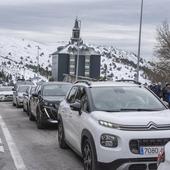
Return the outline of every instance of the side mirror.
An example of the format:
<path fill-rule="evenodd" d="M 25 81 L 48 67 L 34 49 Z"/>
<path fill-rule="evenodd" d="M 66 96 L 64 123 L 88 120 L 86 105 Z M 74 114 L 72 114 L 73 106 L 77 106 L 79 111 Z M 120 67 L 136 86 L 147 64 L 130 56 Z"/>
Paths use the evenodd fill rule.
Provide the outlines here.
<path fill-rule="evenodd" d="M 168 107 L 169 109 L 169 103 L 165 101 L 163 101 L 164 105 Z"/>
<path fill-rule="evenodd" d="M 80 103 L 76 101 L 75 103 L 70 104 L 70 108 L 75 111 L 79 111 L 77 112 L 81 113 L 81 104 Z"/>
<path fill-rule="evenodd" d="M 32 96 L 34 97 L 38 97 L 38 94 L 37 93 L 33 93 Z"/>

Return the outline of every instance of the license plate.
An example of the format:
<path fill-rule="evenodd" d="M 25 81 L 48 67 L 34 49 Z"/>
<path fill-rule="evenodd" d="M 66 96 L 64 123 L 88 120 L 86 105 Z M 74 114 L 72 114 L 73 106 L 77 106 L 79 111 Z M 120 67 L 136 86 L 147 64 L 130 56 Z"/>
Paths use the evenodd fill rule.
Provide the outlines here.
<path fill-rule="evenodd" d="M 158 146 L 154 147 L 140 147 L 140 155 L 146 155 L 150 156 L 148 155 L 153 156 L 158 156 L 158 155 L 162 149 L 163 151 L 164 149 L 164 147 L 163 146 L 159 147 L 161 146 L 156 147 Z"/>

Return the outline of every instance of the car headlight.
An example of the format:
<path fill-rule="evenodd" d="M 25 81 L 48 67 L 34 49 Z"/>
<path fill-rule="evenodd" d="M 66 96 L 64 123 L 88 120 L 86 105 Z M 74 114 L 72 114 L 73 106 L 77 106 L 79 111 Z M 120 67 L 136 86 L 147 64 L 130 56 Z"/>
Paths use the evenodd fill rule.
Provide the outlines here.
<path fill-rule="evenodd" d="M 105 147 L 114 148 L 118 146 L 118 140 L 116 136 L 109 134 L 103 134 L 101 135 L 100 144 Z"/>
<path fill-rule="evenodd" d="M 116 124 L 109 122 L 101 120 L 98 121 L 100 125 L 106 127 L 110 128 L 114 128 L 119 129 L 121 127 L 117 124 Z"/>
<path fill-rule="evenodd" d="M 43 104 L 44 106 L 48 106 L 49 103 L 46 101 L 44 101 Z"/>
<path fill-rule="evenodd" d="M 48 107 L 52 107 L 53 105 L 54 104 L 47 101 L 43 101 L 43 105 Z"/>

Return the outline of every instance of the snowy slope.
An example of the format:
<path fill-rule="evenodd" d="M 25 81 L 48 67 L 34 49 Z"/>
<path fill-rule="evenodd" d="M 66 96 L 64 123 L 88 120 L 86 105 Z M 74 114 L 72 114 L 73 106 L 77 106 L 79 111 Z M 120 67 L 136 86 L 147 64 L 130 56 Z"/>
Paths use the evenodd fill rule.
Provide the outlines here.
<path fill-rule="evenodd" d="M 50 54 L 56 51 L 58 46 L 62 46 L 66 44 L 65 42 L 57 42 L 51 45 L 44 44 L 29 40 L 10 37 L 4 36 L 0 36 L 0 70 L 3 70 L 7 74 L 11 74 L 14 79 L 19 76 L 21 77 L 22 75 L 27 79 L 31 78 L 36 76 L 36 73 L 30 68 L 24 66 L 29 65 L 37 66 L 38 46 L 39 48 L 39 55 L 40 55 L 39 59 L 40 67 L 46 69 L 51 70 L 52 59 Z M 134 79 L 136 73 L 135 68 L 135 63 L 137 63 L 137 58 L 134 53 L 128 52 L 112 47 L 92 46 L 96 51 L 100 52 L 101 56 L 102 56 L 101 61 L 101 75 L 106 76 L 111 79 L 115 80 L 124 78 L 125 79 Z M 140 73 L 140 81 L 144 82 L 147 81 L 145 73 L 142 70 Z M 150 67 L 149 62 L 141 59 L 141 66 Z"/>
<path fill-rule="evenodd" d="M 97 46 L 99 47 L 92 46 L 96 51 L 100 52 L 101 56 L 102 56 L 101 61 L 101 75 L 105 76 L 113 80 L 124 79 L 135 79 L 136 73 L 136 69 L 137 57 L 134 53 L 122 50 L 112 47 L 107 47 Z M 142 68 L 140 71 L 140 75 L 139 80 L 144 83 L 149 81 L 146 74 Z M 140 67 L 145 67 L 149 69 L 151 69 L 151 67 L 150 62 L 146 60 L 141 58 L 140 63 Z"/>

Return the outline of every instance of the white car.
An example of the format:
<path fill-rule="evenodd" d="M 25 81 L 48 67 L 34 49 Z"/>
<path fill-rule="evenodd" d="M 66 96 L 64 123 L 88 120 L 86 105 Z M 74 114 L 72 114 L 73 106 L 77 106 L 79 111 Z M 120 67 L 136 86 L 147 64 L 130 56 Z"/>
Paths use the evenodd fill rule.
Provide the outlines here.
<path fill-rule="evenodd" d="M 12 92 L 13 87 L 11 86 L 1 86 L 0 89 L 0 101 L 12 101 L 13 99 L 13 90 Z"/>
<path fill-rule="evenodd" d="M 167 142 L 169 143 L 165 145 L 165 150 L 162 150 L 162 153 L 161 151 L 158 157 L 158 164 L 160 164 L 158 168 L 158 170 L 169 170 L 170 168 L 170 142 Z"/>
<path fill-rule="evenodd" d="M 59 146 L 62 148 L 70 147 L 75 151 L 83 158 L 84 166 L 84 170 L 101 170 L 99 169 L 108 170 L 157 170 L 157 155 L 164 147 L 167 142 L 170 141 L 170 111 L 166 105 L 156 96 L 152 92 L 141 85 L 133 83 L 111 82 L 96 82 L 80 81 L 75 83 L 65 98 L 60 104 L 58 113 L 59 115 L 58 136 Z"/>

